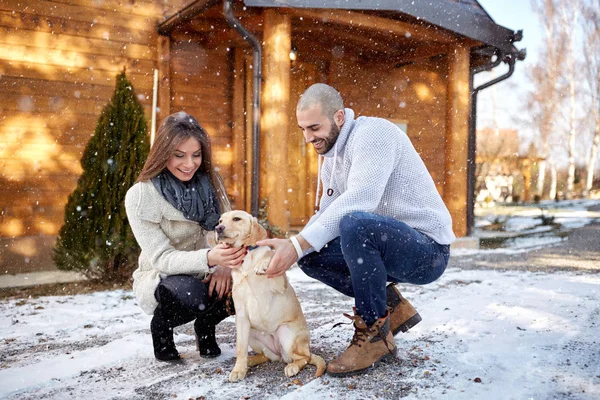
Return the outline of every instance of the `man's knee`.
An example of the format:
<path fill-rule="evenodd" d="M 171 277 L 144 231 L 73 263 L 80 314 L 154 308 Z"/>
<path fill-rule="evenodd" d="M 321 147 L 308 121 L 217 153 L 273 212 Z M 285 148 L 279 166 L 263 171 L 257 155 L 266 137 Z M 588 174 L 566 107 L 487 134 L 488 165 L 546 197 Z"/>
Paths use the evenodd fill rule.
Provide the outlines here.
<path fill-rule="evenodd" d="M 324 277 L 328 275 L 327 271 L 331 266 L 325 263 L 326 259 L 318 252 L 314 252 L 299 260 L 297 263 L 300 269 L 308 276 L 319 281 L 323 281 Z"/>
<path fill-rule="evenodd" d="M 364 222 L 372 215 L 365 212 L 357 211 L 344 215 L 340 221 L 340 236 L 342 237 L 342 241 L 347 235 L 353 236 L 364 226 Z"/>
<path fill-rule="evenodd" d="M 309 255 L 304 257 L 299 260 L 298 260 L 297 264 L 300 269 L 307 275 L 313 277 L 316 270 L 318 270 L 318 266 L 315 266 L 316 258 L 311 254 Z"/>
<path fill-rule="evenodd" d="M 345 215 L 341 218 L 340 223 L 340 230 L 342 231 L 353 230 L 360 226 L 363 220 L 367 218 L 369 214 L 364 212 L 356 211 L 357 212 L 352 212 Z"/>

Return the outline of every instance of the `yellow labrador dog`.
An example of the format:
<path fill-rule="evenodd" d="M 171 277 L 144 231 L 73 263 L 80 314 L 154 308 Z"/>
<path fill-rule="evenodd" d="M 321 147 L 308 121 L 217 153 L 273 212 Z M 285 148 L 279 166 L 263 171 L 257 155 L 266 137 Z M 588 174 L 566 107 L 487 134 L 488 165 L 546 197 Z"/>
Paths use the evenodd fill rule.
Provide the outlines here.
<path fill-rule="evenodd" d="M 316 377 L 324 373 L 326 365 L 322 357 L 310 353 L 309 345 L 309 333 L 304 315 L 296 295 L 285 274 L 275 278 L 267 278 L 264 274 L 274 253 L 269 247 L 263 246 L 249 251 L 239 269 L 232 270 L 233 282 L 232 292 L 236 314 L 236 362 L 228 381 L 235 382 L 245 378 L 248 368 L 269 361 L 283 361 L 287 363 L 285 373 L 287 377 L 295 376 L 307 363 L 317 367 Z M 256 218 L 245 212 L 237 210 L 224 213 L 215 229 L 218 241 L 235 247 L 246 246 L 254 246 L 256 242 L 267 237 L 266 231 L 258 222 Z M 248 357 L 248 345 L 255 351 L 256 355 Z"/>

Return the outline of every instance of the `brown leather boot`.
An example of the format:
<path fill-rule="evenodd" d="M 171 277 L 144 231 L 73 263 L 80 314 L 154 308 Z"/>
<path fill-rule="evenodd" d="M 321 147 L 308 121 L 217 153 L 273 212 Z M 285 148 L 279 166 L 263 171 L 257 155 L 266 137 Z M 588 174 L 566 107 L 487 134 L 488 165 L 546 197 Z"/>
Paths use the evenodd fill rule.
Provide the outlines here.
<path fill-rule="evenodd" d="M 392 333 L 394 336 L 401 331 L 406 332 L 422 320 L 422 318 L 416 310 L 401 294 L 395 286 L 395 283 L 390 283 L 386 289 L 387 300 L 386 301 L 388 307 L 391 308 L 390 319 L 390 324 Z"/>
<path fill-rule="evenodd" d="M 390 330 L 389 309 L 384 317 L 380 318 L 369 328 L 362 318 L 354 311 L 356 315 L 343 314 L 354 322 L 355 332 L 350 345 L 346 351 L 336 359 L 328 363 L 327 372 L 331 375 L 336 377 L 362 373 L 379 361 L 383 359 L 394 358 L 397 352 L 397 348 Z"/>

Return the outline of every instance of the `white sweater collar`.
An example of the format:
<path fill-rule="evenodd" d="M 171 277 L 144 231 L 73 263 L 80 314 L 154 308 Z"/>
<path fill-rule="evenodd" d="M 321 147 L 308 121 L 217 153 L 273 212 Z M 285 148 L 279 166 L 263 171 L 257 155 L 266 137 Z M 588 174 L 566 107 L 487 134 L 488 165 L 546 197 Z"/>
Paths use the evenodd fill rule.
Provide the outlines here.
<path fill-rule="evenodd" d="M 326 153 L 322 156 L 328 158 L 333 157 L 338 153 L 340 149 L 344 147 L 355 123 L 353 110 L 349 108 L 345 108 L 344 111 L 344 124 L 343 124 L 338 137 L 333 147 Z"/>
<path fill-rule="evenodd" d="M 318 171 L 317 186 L 315 200 L 315 210 L 319 209 L 321 178 L 322 162 L 325 157 L 329 158 L 333 158 L 332 172 L 330 177 L 330 181 L 326 189 L 323 182 L 325 193 L 331 197 L 333 191 L 332 187 L 335 174 L 335 167 L 336 169 L 338 151 L 344 147 L 353 128 L 355 123 L 353 110 L 349 108 L 344 109 L 345 114 L 344 123 L 333 147 L 323 155 L 319 155 L 318 160 Z"/>

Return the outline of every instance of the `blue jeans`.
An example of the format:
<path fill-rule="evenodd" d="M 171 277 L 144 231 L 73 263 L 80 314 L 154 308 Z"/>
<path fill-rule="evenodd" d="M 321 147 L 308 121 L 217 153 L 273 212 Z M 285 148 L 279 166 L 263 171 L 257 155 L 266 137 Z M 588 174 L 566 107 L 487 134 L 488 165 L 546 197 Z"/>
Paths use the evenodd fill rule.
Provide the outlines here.
<path fill-rule="evenodd" d="M 441 276 L 445 270 L 449 259 L 449 245 L 440 245 L 428 236 L 417 231 L 404 223 L 394 219 L 364 212 L 353 212 L 343 217 L 340 223 L 340 236 L 330 242 L 319 252 L 313 252 L 299 260 L 298 265 L 307 275 L 322 282 L 348 296 L 354 297 L 357 314 L 361 316 L 369 326 L 386 313 L 386 285 L 387 281 L 422 285 L 433 282 Z"/>

